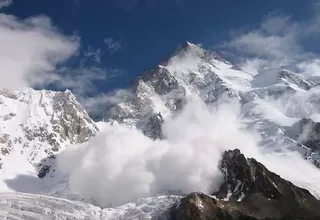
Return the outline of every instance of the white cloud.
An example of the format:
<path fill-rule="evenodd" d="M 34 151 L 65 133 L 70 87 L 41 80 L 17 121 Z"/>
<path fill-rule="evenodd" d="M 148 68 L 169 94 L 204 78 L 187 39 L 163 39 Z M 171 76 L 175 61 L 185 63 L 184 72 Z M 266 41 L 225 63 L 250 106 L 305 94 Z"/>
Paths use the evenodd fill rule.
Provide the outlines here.
<path fill-rule="evenodd" d="M 120 71 L 115 69 L 105 69 L 93 64 L 100 64 L 101 60 L 101 49 L 95 49 L 89 46 L 79 54 L 80 40 L 77 36 L 64 36 L 59 31 L 52 23 L 50 18 L 43 16 L 32 17 L 24 20 L 19 19 L 13 16 L 4 14 L 0 14 L 0 78 L 0 88 L 6 88 L 13 89 L 25 87 L 36 87 L 45 88 L 49 85 L 57 89 L 71 89 L 81 103 L 85 104 L 89 111 L 97 111 L 97 107 L 100 106 L 105 99 L 101 98 L 103 95 L 96 97 L 92 97 L 98 90 L 96 83 L 120 73 Z M 80 55 L 80 63 L 78 67 L 63 65 L 70 57 Z M 93 61 L 96 63 L 88 65 L 87 61 Z"/>
<path fill-rule="evenodd" d="M 225 42 L 221 47 L 241 58 L 242 59 L 238 59 L 239 65 L 245 69 L 254 69 L 258 70 L 264 68 L 279 68 L 283 67 L 290 68 L 302 62 L 314 59 L 316 55 L 305 47 L 303 43 L 312 41 L 319 36 L 320 30 L 320 17 L 318 13 L 312 14 L 310 19 L 298 22 L 287 16 L 271 13 L 263 20 L 259 28 L 255 29 L 233 36 L 229 42 Z"/>
<path fill-rule="evenodd" d="M 297 66 L 304 75 L 311 76 L 320 76 L 320 59 L 313 59 L 315 60 L 306 61 L 299 63 Z"/>
<path fill-rule="evenodd" d="M 109 37 L 108 37 L 104 39 L 104 43 L 106 44 L 108 48 L 111 52 L 115 52 L 121 50 L 122 48 L 122 46 L 120 40 L 117 40 L 113 38 Z"/>
<path fill-rule="evenodd" d="M 13 0 L 0 0 L 0 9 L 4 7 L 6 7 L 10 6 L 13 2 Z"/>
<path fill-rule="evenodd" d="M 229 42 L 225 46 L 230 49 L 235 50 L 236 53 L 244 54 L 246 56 L 254 59 L 255 64 L 257 59 L 262 60 L 266 60 L 270 61 L 270 63 L 260 62 L 259 64 L 266 63 L 264 64 L 270 65 L 271 63 L 278 66 L 286 65 L 302 53 L 302 49 L 297 42 L 297 34 L 294 29 L 295 28 L 291 29 L 287 27 L 291 26 L 289 18 L 285 17 L 268 17 L 261 25 L 260 29 L 247 32 L 235 37 Z M 246 63 L 248 63 L 250 59 L 246 59 Z M 287 28 L 287 31 L 283 30 Z"/>
<path fill-rule="evenodd" d="M 133 96 L 128 90 L 124 90 L 118 89 L 120 90 L 117 90 L 113 93 L 103 93 L 93 96 L 90 97 L 86 96 L 80 96 L 79 100 L 81 103 L 85 108 L 92 116 L 96 116 L 101 117 L 104 110 L 109 106 L 114 105 L 129 99 Z"/>
<path fill-rule="evenodd" d="M 297 29 L 299 25 L 288 16 L 281 15 L 272 13 L 265 17 L 261 25 L 261 29 L 270 34 L 275 34 L 279 35 L 284 36 L 290 33 L 291 34 L 298 31 L 298 29 Z"/>
<path fill-rule="evenodd" d="M 96 66 L 81 66 L 77 68 L 63 67 L 58 69 L 51 79 L 50 85 L 57 89 L 61 90 L 66 89 L 70 89 L 77 98 L 80 103 L 84 106 L 86 110 L 91 116 L 101 118 L 102 115 L 107 106 L 118 103 L 131 95 L 128 91 L 122 90 L 118 90 L 113 93 L 101 93 L 101 88 L 99 88 L 99 82 L 104 82 L 122 74 L 122 70 L 118 69 L 111 69 L 103 68 Z"/>
<path fill-rule="evenodd" d="M 71 89 L 80 99 L 87 93 L 96 92 L 96 87 L 95 82 L 102 80 L 106 80 L 109 73 L 103 69 L 96 67 L 90 67 L 68 68 L 69 67 L 60 68 L 57 74 L 52 78 L 51 83 L 60 89 Z"/>
<path fill-rule="evenodd" d="M 46 84 L 52 82 L 58 76 L 54 73 L 57 65 L 66 60 L 76 52 L 78 47 L 78 39 L 74 37 L 67 37 L 61 34 L 52 24 L 49 18 L 42 16 L 34 17 L 22 20 L 10 15 L 0 14 L 0 73 L 1 79 L 0 84 L 0 88 L 12 88 L 27 87 Z"/>
<path fill-rule="evenodd" d="M 248 55 L 260 57 L 264 58 L 277 59 L 286 59 L 288 54 L 292 52 L 298 51 L 300 49 L 295 47 L 295 38 L 291 36 L 276 36 L 268 35 L 262 32 L 259 31 L 255 32 L 251 32 L 243 35 L 233 40 L 229 45 L 237 50 L 246 52 Z"/>

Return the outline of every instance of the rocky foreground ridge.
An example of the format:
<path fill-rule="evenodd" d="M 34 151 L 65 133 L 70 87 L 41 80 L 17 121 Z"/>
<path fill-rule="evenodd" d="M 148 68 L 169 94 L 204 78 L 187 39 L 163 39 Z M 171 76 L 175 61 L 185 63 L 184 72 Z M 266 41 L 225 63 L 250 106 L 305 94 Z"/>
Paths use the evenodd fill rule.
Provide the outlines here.
<path fill-rule="evenodd" d="M 202 193 L 192 193 L 183 198 L 171 208 L 171 215 L 170 219 L 175 220 L 257 220 L 315 220 L 320 219 L 320 201 L 310 194 L 308 190 L 297 187 L 290 182 L 281 178 L 280 176 L 270 171 L 262 164 L 252 158 L 247 158 L 238 150 L 224 152 L 220 168 L 224 172 L 225 180 L 218 192 L 215 192 L 211 195 L 206 195 Z"/>

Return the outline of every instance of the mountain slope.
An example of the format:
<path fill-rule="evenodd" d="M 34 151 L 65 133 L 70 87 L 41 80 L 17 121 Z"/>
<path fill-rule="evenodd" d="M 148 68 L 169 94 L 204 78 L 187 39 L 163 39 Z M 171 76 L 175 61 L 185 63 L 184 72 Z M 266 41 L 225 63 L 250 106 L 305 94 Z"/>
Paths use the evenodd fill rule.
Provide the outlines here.
<path fill-rule="evenodd" d="M 175 205 L 171 209 L 171 220 L 177 220 L 181 219 L 188 220 L 202 220 L 211 219 L 222 220 L 226 219 L 235 220 L 247 219 L 254 220 L 264 219 L 277 220 L 293 219 L 300 220 L 315 220 L 320 218 L 320 201 L 313 197 L 308 190 L 297 187 L 290 182 L 283 179 L 276 174 L 271 172 L 253 158 L 248 159 L 238 150 L 231 150 L 224 153 L 220 167 L 224 174 L 225 181 L 218 192 L 215 192 L 213 197 L 200 193 L 193 193 L 183 198 Z"/>
<path fill-rule="evenodd" d="M 148 71 L 138 78 L 131 88 L 127 90 L 130 95 L 120 102 L 108 108 L 104 115 L 104 122 L 117 122 L 132 127 L 137 127 L 146 135 L 154 139 L 165 139 L 161 126 L 167 119 L 179 113 L 189 100 L 198 99 L 208 104 L 219 105 L 223 102 L 229 102 L 235 99 L 241 103 L 241 111 L 244 117 L 249 121 L 248 125 L 258 130 L 262 137 L 261 146 L 272 148 L 290 148 L 300 152 L 306 158 L 310 158 L 310 149 L 286 134 L 286 129 L 301 119 L 316 116 L 320 110 L 317 103 L 320 99 L 320 91 L 316 80 L 312 77 L 308 78 L 285 69 L 266 69 L 256 74 L 250 74 L 237 69 L 229 62 L 221 58 L 217 53 L 205 50 L 196 45 L 186 42 L 164 62 L 152 70 Z M 311 162 L 316 163 L 319 159 L 313 151 Z"/>
<path fill-rule="evenodd" d="M 77 101 L 70 91 L 60 92 L 56 92 L 44 90 L 39 91 L 28 88 L 29 89 L 13 90 L 14 91 L 4 90 L 0 90 L 0 172 L 1 180 L 13 178 L 16 175 L 30 172 L 35 174 L 42 178 L 49 172 L 52 161 L 55 159 L 55 155 L 70 144 L 83 143 L 99 130 L 83 108 Z"/>
<path fill-rule="evenodd" d="M 120 219 L 125 220 L 208 220 L 214 219 L 217 220 L 281 220 L 316 220 L 320 218 L 320 201 L 313 197 L 307 190 L 300 188 L 285 180 L 276 174 L 271 172 L 259 162 L 254 159 L 248 159 L 238 150 L 225 151 L 219 168 L 224 172 L 224 181 L 219 191 L 213 193 L 215 196 L 207 195 L 200 193 L 192 193 L 184 196 L 161 196 L 139 199 L 130 203 L 117 207 L 104 209 L 85 203 L 52 197 L 27 194 L 0 194 L 0 217 L 14 219 L 30 219 L 35 220 L 47 218 L 50 219 L 68 219 L 116 220 Z"/>
<path fill-rule="evenodd" d="M 245 91 L 249 86 L 250 75 L 234 69 L 230 63 L 220 58 L 216 53 L 204 50 L 196 45 L 186 42 L 166 61 L 152 70 L 145 73 L 139 78 L 135 82 L 129 92 L 133 94 L 126 100 L 108 109 L 104 116 L 104 121 L 116 121 L 131 126 L 136 126 L 148 136 L 155 139 L 162 138 L 161 127 L 162 122 L 174 112 L 179 111 L 190 98 L 199 97 L 207 103 L 213 102 L 227 98 L 241 99 L 238 91 Z"/>

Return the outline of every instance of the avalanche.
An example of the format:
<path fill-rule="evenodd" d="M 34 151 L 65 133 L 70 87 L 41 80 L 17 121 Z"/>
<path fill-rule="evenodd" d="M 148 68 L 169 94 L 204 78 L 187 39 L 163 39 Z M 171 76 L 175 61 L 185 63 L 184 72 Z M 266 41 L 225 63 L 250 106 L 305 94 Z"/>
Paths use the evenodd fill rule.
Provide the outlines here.
<path fill-rule="evenodd" d="M 55 196 L 89 202 L 93 205 L 51 197 L 26 194 L 1 194 L 0 202 L 6 209 L 0 211 L 0 216 L 11 215 L 18 218 L 24 215 L 38 217 L 40 213 L 54 214 L 62 219 L 74 218 L 107 219 L 150 219 L 158 213 L 162 213 L 183 195 L 195 191 L 209 193 L 218 188 L 223 181 L 223 177 L 218 165 L 224 150 L 239 148 L 246 156 L 255 158 L 275 173 L 301 187 L 308 189 L 315 197 L 320 198 L 320 189 L 318 185 L 320 181 L 319 169 L 311 164 L 319 160 L 319 152 L 301 143 L 301 131 L 295 127 L 301 119 L 311 118 L 317 123 L 320 97 L 319 83 L 316 77 L 308 77 L 285 70 L 270 69 L 253 75 L 240 70 L 214 52 L 208 51 L 190 43 L 185 43 L 166 60 L 137 79 L 133 85 L 124 92 L 127 95 L 105 111 L 101 117 L 104 122 L 94 123 L 69 90 L 65 92 L 37 91 L 32 89 L 0 90 L 0 147 L 1 151 L 0 190 L 4 192 L 12 191 Z M 74 207 L 82 207 L 83 212 L 74 211 Z M 22 208 L 28 210 L 24 212 L 15 212 Z M 37 201 L 38 206 L 32 206 L 33 201 Z M 55 211 L 57 206 L 61 213 Z"/>

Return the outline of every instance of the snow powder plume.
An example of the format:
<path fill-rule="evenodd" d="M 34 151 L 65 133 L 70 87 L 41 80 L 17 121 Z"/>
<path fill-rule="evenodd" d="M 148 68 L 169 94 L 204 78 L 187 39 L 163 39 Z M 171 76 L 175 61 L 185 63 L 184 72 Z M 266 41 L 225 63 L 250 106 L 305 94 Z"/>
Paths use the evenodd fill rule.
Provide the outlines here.
<path fill-rule="evenodd" d="M 168 120 L 163 127 L 166 140 L 158 140 L 154 141 L 143 135 L 143 133 L 135 129 L 130 129 L 117 124 L 111 125 L 106 123 L 96 137 L 80 148 L 71 148 L 60 157 L 60 168 L 70 175 L 70 185 L 72 190 L 84 197 L 93 199 L 99 206 L 106 207 L 118 205 L 143 197 L 150 196 L 169 191 L 175 191 L 181 193 L 187 193 L 195 191 L 209 193 L 218 189 L 223 179 L 222 174 L 217 167 L 223 151 L 232 148 L 239 148 L 245 153 L 250 155 L 256 150 L 257 136 L 243 130 L 243 125 L 241 121 L 240 105 L 236 103 L 224 104 L 217 108 L 212 106 L 208 107 L 203 103 L 192 100 L 179 115 Z"/>

